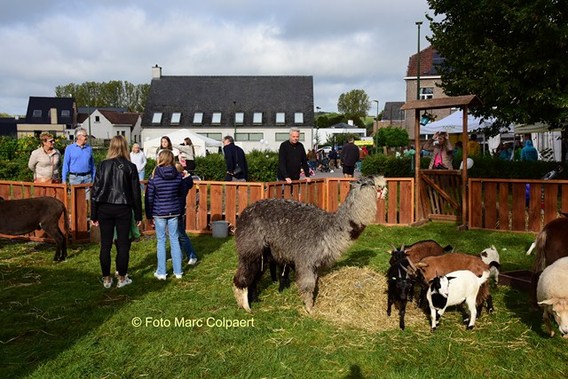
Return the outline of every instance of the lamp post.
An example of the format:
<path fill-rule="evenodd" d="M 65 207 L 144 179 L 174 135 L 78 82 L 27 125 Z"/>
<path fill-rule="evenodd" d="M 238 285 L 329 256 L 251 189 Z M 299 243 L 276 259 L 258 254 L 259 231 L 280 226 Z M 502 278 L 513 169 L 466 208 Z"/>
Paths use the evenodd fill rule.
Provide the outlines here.
<path fill-rule="evenodd" d="M 376 103 L 377 108 L 376 109 L 376 116 L 375 123 L 376 127 L 374 131 L 376 132 L 378 129 L 378 124 L 379 118 L 378 120 L 379 114 L 379 101 L 377 100 L 371 100 Z"/>
<path fill-rule="evenodd" d="M 420 28 L 423 22 L 422 21 L 418 21 L 416 22 L 418 35 L 417 44 L 417 90 L 416 99 L 419 100 L 420 98 L 420 73 L 421 69 L 420 60 Z"/>
<path fill-rule="evenodd" d="M 318 106 L 316 106 L 316 117 L 314 120 L 314 124 L 316 124 L 316 133 L 318 133 L 319 127 L 317 124 L 317 117 L 319 117 L 319 113 L 321 108 Z M 314 150 L 317 146 L 317 137 L 314 136 L 314 132 L 313 127 L 312 125 L 312 139 L 313 143 L 312 147 Z"/>

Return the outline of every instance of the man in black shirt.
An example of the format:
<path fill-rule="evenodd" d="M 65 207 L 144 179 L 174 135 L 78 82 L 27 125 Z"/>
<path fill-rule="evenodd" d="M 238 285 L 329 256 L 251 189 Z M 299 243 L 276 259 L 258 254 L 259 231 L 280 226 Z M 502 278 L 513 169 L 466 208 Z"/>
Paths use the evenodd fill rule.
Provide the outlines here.
<path fill-rule="evenodd" d="M 354 174 L 355 165 L 359 159 L 360 152 L 358 147 L 354 143 L 354 136 L 349 136 L 347 144 L 346 142 L 342 149 L 342 159 L 343 173 L 345 178 L 352 178 Z"/>
<path fill-rule="evenodd" d="M 296 128 L 291 128 L 289 135 L 289 140 L 284 142 L 280 145 L 279 152 L 278 180 L 284 180 L 288 183 L 290 183 L 294 180 L 300 180 L 300 172 L 302 168 L 308 182 L 309 180 L 310 173 L 305 149 L 302 143 L 299 142 L 300 130 Z"/>

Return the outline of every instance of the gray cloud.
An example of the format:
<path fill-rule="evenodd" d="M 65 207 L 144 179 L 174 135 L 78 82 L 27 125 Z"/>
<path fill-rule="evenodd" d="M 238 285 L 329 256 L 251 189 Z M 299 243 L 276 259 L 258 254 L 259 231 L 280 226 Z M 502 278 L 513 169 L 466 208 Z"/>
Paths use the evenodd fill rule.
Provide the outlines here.
<path fill-rule="evenodd" d="M 355 89 L 364 89 L 371 99 L 379 99 L 382 105 L 386 101 L 403 101 L 405 96 L 404 78 L 410 54 L 416 53 L 417 33 L 415 21 L 424 20 L 422 47 L 427 45 L 424 36 L 429 33 L 424 15 L 428 10 L 426 0 L 353 0 L 349 1 L 299 0 L 210 0 L 206 1 L 104 0 L 95 1 L 77 0 L 20 0 L 13 4 L 0 6 L 0 84 L 0 113 L 25 114 L 28 96 L 53 96 L 55 87 L 72 82 L 126 80 L 136 84 L 150 82 L 151 67 L 155 64 L 162 66 L 164 75 L 313 75 L 315 104 L 326 111 L 335 111 L 339 94 Z"/>

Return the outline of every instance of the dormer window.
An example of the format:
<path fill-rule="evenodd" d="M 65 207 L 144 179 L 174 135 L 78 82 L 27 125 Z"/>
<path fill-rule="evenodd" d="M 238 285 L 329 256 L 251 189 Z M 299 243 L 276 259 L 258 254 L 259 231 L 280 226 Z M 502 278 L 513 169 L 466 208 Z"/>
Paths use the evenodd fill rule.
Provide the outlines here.
<path fill-rule="evenodd" d="M 262 124 L 262 112 L 254 112 L 253 117 L 253 124 Z"/>
<path fill-rule="evenodd" d="M 160 112 L 156 112 L 153 114 L 152 123 L 153 124 L 161 124 L 162 116 L 163 114 Z"/>
<path fill-rule="evenodd" d="M 61 117 L 64 118 L 69 118 L 70 116 L 70 110 L 61 110 Z"/>
<path fill-rule="evenodd" d="M 302 112 L 296 112 L 294 115 L 294 123 L 297 124 L 302 124 L 304 123 L 304 119 L 303 114 Z"/>
<path fill-rule="evenodd" d="M 244 112 L 239 112 L 235 113 L 235 123 L 240 125 L 244 124 Z"/>
<path fill-rule="evenodd" d="M 39 118 L 43 117 L 42 116 L 42 110 L 33 110 L 33 114 L 32 117 Z"/>
<path fill-rule="evenodd" d="M 179 125 L 181 120 L 181 113 L 179 112 L 174 112 L 173 114 L 172 112 L 171 123 L 173 125 Z"/>
<path fill-rule="evenodd" d="M 275 120 L 277 125 L 281 125 L 285 124 L 285 113 L 283 112 L 277 112 L 276 115 L 276 120 Z"/>
<path fill-rule="evenodd" d="M 201 112 L 196 112 L 194 115 L 193 119 L 193 123 L 196 124 L 202 124 L 203 120 L 203 113 Z"/>
<path fill-rule="evenodd" d="M 214 112 L 212 115 L 212 124 L 218 125 L 221 124 L 221 112 Z"/>

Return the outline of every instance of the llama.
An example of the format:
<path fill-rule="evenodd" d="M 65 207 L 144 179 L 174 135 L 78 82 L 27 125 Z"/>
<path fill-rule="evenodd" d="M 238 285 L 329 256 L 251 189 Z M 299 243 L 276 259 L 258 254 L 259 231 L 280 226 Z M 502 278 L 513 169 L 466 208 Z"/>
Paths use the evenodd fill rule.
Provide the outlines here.
<path fill-rule="evenodd" d="M 367 225 L 375 220 L 377 208 L 377 198 L 384 198 L 386 194 L 386 180 L 382 177 L 366 177 L 352 183 L 350 193 L 335 213 L 329 213 L 313 205 L 290 200 L 278 199 L 267 199 L 258 201 L 246 208 L 238 218 L 235 236 L 239 264 L 233 280 L 233 291 L 238 305 L 250 313 L 249 294 L 253 299 L 256 294 L 256 284 L 260 280 L 267 265 L 271 260 L 280 265 L 293 265 L 296 273 L 296 282 L 307 312 L 311 313 L 314 302 L 314 291 L 316 287 L 319 271 L 330 267 L 364 230 Z"/>

